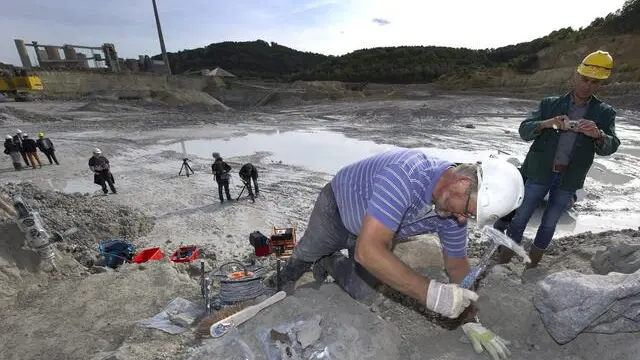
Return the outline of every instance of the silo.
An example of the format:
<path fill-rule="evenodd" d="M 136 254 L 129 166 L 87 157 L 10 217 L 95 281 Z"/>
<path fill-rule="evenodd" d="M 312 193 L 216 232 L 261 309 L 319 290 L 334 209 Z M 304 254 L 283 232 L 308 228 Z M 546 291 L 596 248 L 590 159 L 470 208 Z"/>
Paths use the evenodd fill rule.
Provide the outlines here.
<path fill-rule="evenodd" d="M 77 55 L 75 50 L 72 46 L 68 45 L 64 45 L 63 47 L 63 51 L 65 56 L 65 60 L 78 60 Z"/>
<path fill-rule="evenodd" d="M 85 54 L 81 53 L 77 53 L 77 59 L 79 60 L 83 60 L 83 61 L 79 63 L 79 67 L 85 68 L 89 68 L 89 63 Z"/>
<path fill-rule="evenodd" d="M 39 56 L 40 59 L 44 61 L 49 60 L 47 52 L 43 49 L 38 49 L 37 52 Z"/>
<path fill-rule="evenodd" d="M 137 72 L 139 71 L 139 67 L 138 62 L 136 59 L 126 59 L 125 62 L 126 67 L 132 72 Z"/>
<path fill-rule="evenodd" d="M 54 46 L 45 46 L 46 51 L 49 60 L 57 61 L 61 60 L 58 47 Z"/>

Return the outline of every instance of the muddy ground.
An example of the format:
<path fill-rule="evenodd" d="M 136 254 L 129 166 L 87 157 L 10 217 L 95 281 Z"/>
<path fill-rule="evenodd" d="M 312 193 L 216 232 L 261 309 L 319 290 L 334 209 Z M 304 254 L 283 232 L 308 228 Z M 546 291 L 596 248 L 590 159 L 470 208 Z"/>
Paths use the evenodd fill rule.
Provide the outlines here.
<path fill-rule="evenodd" d="M 318 191 L 341 166 L 394 146 L 463 150 L 463 156 L 482 156 L 499 151 L 521 160 L 529 146 L 517 136 L 517 126 L 536 101 L 476 96 L 436 96 L 417 100 L 323 102 L 287 108 L 272 107 L 216 113 L 137 102 L 91 101 L 0 104 L 0 133 L 13 134 L 17 128 L 34 135 L 43 130 L 54 142 L 61 165 L 50 165 L 42 153 L 43 168 L 15 172 L 6 155 L 0 163 L 0 184 L 4 193 L 22 192 L 27 200 L 46 217 L 47 225 L 61 231 L 76 225 L 81 231 L 57 246 L 62 272 L 52 277 L 36 272 L 35 258 L 22 248 L 18 228 L 9 222 L 3 223 L 0 282 L 2 286 L 0 331 L 2 359 L 187 359 L 200 344 L 189 331 L 176 336 L 139 326 L 134 321 L 152 317 L 177 296 L 200 303 L 196 266 L 166 262 L 122 266 L 118 272 L 94 265 L 100 259 L 94 249 L 100 239 L 123 235 L 139 247 L 160 246 L 167 255 L 181 243 L 201 245 L 208 271 L 230 260 L 244 260 L 252 251 L 247 235 L 255 229 L 269 235 L 272 226 L 295 226 L 301 236 Z M 638 227 L 640 212 L 637 202 L 640 147 L 637 111 L 620 109 L 616 128 L 623 144 L 615 156 L 597 159 L 585 186 L 585 198 L 576 205 L 577 220 L 558 229 L 558 236 L 571 236 L 554 242 L 550 256 L 521 283 L 521 262 L 494 268 L 482 283 L 480 320 L 512 342 L 513 359 L 638 359 L 640 352 L 636 334 L 603 335 L 585 334 L 561 347 L 546 332 L 530 299 L 543 275 L 566 269 L 592 273 L 589 261 L 594 252 L 618 241 L 637 243 L 637 231 L 622 229 Z M 386 301 L 370 309 L 353 301 L 331 283 L 317 289 L 301 283 L 298 293 L 258 315 L 239 330 L 243 340 L 249 345 L 256 359 L 265 358 L 256 335 L 266 328 L 320 314 L 324 320 L 322 341 L 338 350 L 334 358 L 464 359 L 488 358 L 487 354 L 475 355 L 461 333 L 390 290 Z M 210 173 L 212 151 L 219 151 L 235 172 L 247 160 L 259 166 L 261 194 L 253 204 L 244 194 L 239 200 L 220 204 Z M 398 245 L 396 250 L 406 262 L 429 275 L 442 276 L 439 247 L 434 237 L 426 236 Z M 119 194 L 102 196 L 87 165 L 93 147 L 99 147 L 111 162 Z M 184 149 L 195 174 L 189 177 L 179 176 Z M 241 190 L 240 180 L 234 175 L 231 192 L 234 200 Z M 471 255 L 479 255 L 484 244 L 472 243 Z M 526 235 L 532 236 L 536 228 L 531 226 Z M 596 234 L 575 235 L 589 230 Z"/>

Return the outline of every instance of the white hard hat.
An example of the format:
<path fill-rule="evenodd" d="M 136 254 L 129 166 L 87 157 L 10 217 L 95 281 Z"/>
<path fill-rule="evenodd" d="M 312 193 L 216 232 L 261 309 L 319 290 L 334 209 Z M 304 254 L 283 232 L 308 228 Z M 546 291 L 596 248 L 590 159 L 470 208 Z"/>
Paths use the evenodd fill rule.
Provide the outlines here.
<path fill-rule="evenodd" d="M 16 133 L 19 134 L 21 134 L 23 132 L 19 129 L 17 129 Z"/>
<path fill-rule="evenodd" d="M 6 139 L 12 139 L 14 138 L 10 135 L 6 135 Z"/>
<path fill-rule="evenodd" d="M 28 137 L 28 134 L 26 133 L 22 133 L 23 138 L 24 137 Z"/>
<path fill-rule="evenodd" d="M 478 167 L 478 190 L 477 199 L 476 222 L 477 228 L 481 228 L 492 223 L 516 209 L 521 205 L 524 198 L 524 182 L 521 174 L 517 168 L 512 164 L 506 161 L 497 159 L 486 159 L 481 161 Z"/>
<path fill-rule="evenodd" d="M 102 153 L 100 149 L 98 148 L 96 148 L 93 150 L 93 154 L 100 154 Z"/>

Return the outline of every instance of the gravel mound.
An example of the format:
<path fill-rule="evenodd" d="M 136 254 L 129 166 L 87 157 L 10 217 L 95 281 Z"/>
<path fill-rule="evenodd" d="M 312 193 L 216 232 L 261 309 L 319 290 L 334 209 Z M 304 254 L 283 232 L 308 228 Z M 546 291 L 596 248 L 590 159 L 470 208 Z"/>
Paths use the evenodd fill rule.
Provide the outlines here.
<path fill-rule="evenodd" d="M 89 196 L 78 193 L 70 194 L 53 191 L 44 191 L 30 183 L 22 183 L 16 184 L 10 183 L 0 188 L 1 191 L 11 196 L 21 194 L 24 200 L 36 211 L 40 213 L 45 223 L 47 230 L 54 230 L 61 233 L 77 226 L 78 231 L 67 239 L 72 245 L 85 245 L 87 242 L 93 246 L 105 238 L 114 237 L 125 237 L 131 241 L 150 232 L 155 225 L 155 219 L 143 213 L 139 210 L 113 203 L 106 198 Z"/>

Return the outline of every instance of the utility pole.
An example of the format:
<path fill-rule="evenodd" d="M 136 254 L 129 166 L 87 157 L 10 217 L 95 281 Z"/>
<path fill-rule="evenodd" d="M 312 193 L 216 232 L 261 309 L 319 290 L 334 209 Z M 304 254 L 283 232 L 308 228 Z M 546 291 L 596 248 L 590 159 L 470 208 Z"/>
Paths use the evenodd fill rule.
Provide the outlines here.
<path fill-rule="evenodd" d="M 164 40 L 162 32 L 158 13 L 157 9 L 156 0 L 152 0 L 154 11 L 157 28 L 160 43 L 163 59 L 164 62 L 167 70 L 168 75 L 172 75 L 171 70 L 164 42 Z"/>

